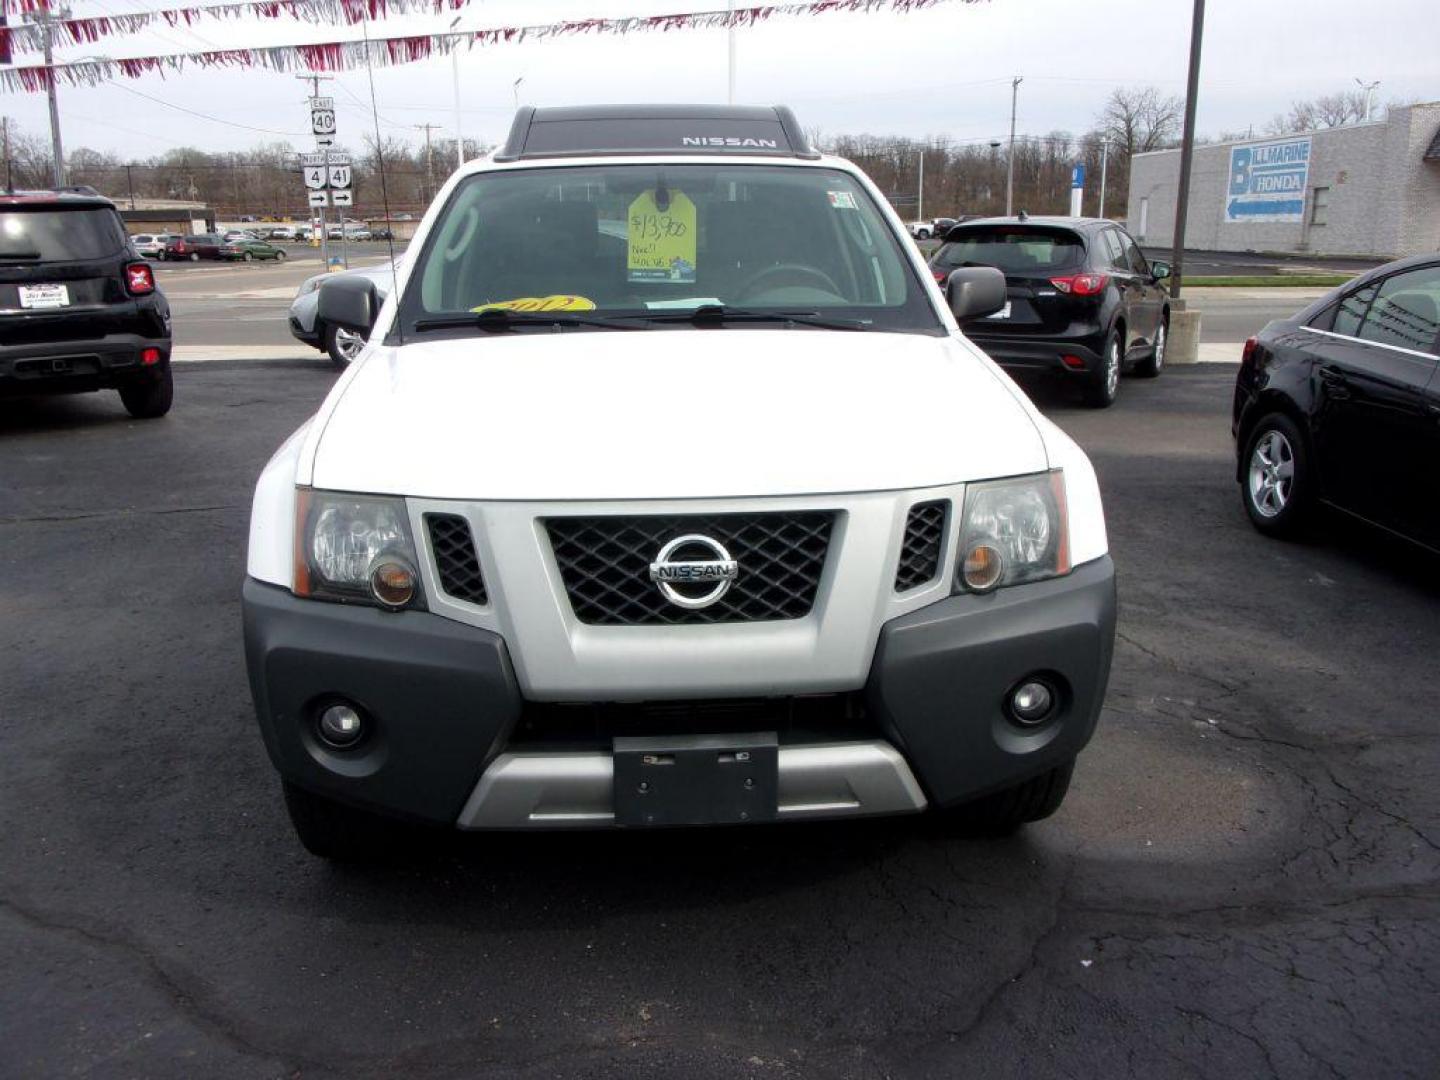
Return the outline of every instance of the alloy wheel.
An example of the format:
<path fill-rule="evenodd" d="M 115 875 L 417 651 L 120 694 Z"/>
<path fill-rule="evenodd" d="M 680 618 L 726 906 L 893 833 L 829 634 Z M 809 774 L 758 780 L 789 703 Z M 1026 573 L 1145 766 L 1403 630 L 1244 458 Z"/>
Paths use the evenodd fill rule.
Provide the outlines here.
<path fill-rule="evenodd" d="M 1167 326 L 1162 322 L 1159 326 L 1155 340 L 1153 356 L 1153 368 L 1157 374 L 1163 368 L 1167 339 Z"/>
<path fill-rule="evenodd" d="M 1271 429 L 1263 433 L 1255 443 L 1248 469 L 1248 484 L 1252 504 L 1259 514 L 1267 518 L 1274 518 L 1283 512 L 1292 495 L 1295 468 L 1293 448 L 1287 438 L 1279 430 Z"/>
<path fill-rule="evenodd" d="M 365 337 L 352 331 L 337 328 L 334 335 L 336 348 L 347 364 L 352 362 L 358 357 L 364 346 L 366 341 Z"/>
<path fill-rule="evenodd" d="M 1112 337 L 1105 359 L 1105 386 L 1107 396 L 1112 398 L 1117 394 L 1121 371 L 1120 353 L 1118 339 Z"/>

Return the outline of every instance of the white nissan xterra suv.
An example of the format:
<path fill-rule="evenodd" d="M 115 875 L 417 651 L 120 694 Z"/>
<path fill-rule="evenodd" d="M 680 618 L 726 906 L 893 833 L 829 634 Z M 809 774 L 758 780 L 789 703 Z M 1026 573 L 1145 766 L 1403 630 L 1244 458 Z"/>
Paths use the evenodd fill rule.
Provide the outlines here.
<path fill-rule="evenodd" d="M 1115 622 L 1114 577 L 1095 474 L 1088 460 L 957 327 L 1005 304 L 1005 280 L 992 268 L 959 268 L 941 290 L 877 189 L 853 164 L 813 152 L 788 108 L 661 107 L 521 109 L 503 149 L 459 169 L 433 202 L 383 303 L 368 278 L 327 281 L 318 297 L 323 320 L 368 335 L 363 353 L 265 468 L 254 496 L 243 607 L 248 672 L 261 730 L 302 843 L 321 856 L 362 858 L 396 818 L 469 830 L 755 823 L 942 810 L 980 827 L 1004 831 L 1054 812 L 1098 717 L 1108 677 Z"/>

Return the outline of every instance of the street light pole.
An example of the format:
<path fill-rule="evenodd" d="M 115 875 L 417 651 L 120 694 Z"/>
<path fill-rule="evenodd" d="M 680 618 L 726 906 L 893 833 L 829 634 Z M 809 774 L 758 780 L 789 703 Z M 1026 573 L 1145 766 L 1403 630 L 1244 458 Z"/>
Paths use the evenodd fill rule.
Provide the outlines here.
<path fill-rule="evenodd" d="M 1009 145 L 1007 155 L 1006 201 L 1005 216 L 1011 216 L 1013 212 L 1013 193 L 1014 159 L 1017 105 L 1018 101 L 1018 88 L 1024 77 L 1017 76 L 1012 79 L 1012 103 Z"/>
<path fill-rule="evenodd" d="M 1170 286 L 1170 297 L 1178 299 L 1182 286 L 1183 258 L 1188 212 L 1188 204 L 1193 156 L 1198 86 L 1204 23 L 1204 0 L 1193 0 L 1192 26 L 1186 100 L 1175 223 Z"/>
<path fill-rule="evenodd" d="M 459 66 L 458 62 L 459 52 L 458 43 L 451 49 L 452 61 L 456 147 L 456 165 L 457 169 L 463 166 L 464 161 L 463 138 L 461 120 L 460 85 Z M 461 17 L 457 16 L 450 25 L 450 30 L 454 31 L 457 24 L 461 21 Z"/>
<path fill-rule="evenodd" d="M 67 19 L 72 15 L 69 8 L 53 10 L 46 6 L 39 10 L 28 12 L 25 16 L 26 20 L 42 26 L 42 44 L 47 92 L 49 117 L 52 139 L 52 175 L 54 186 L 58 188 L 64 185 L 64 158 L 59 117 L 56 82 L 52 49 L 53 21 L 57 19 Z"/>
<path fill-rule="evenodd" d="M 919 153 L 918 183 L 916 221 L 923 220 L 924 165 L 925 159 L 924 149 L 922 148 Z"/>
<path fill-rule="evenodd" d="M 733 105 L 735 100 L 736 72 L 736 34 L 733 20 L 734 14 L 734 0 L 727 0 L 727 52 L 728 78 L 727 103 Z"/>
<path fill-rule="evenodd" d="M 1102 141 L 1102 157 L 1099 193 L 1099 203 L 1097 216 L 1102 219 L 1105 217 L 1106 186 L 1108 165 L 1108 138 Z"/>
<path fill-rule="evenodd" d="M 1379 80 L 1368 83 L 1366 83 L 1357 77 L 1353 80 L 1365 92 L 1364 107 L 1364 120 L 1368 122 L 1371 118 L 1371 105 L 1373 92 L 1380 84 Z"/>

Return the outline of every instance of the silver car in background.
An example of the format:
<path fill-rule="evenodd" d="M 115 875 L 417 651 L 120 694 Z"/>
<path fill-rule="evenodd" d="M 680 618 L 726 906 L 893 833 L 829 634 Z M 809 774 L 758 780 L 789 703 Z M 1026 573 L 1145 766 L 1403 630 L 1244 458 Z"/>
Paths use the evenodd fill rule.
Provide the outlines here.
<path fill-rule="evenodd" d="M 327 280 L 342 277 L 364 277 L 374 282 L 382 302 L 392 287 L 393 275 L 390 263 L 385 262 L 375 266 L 314 275 L 302 283 L 289 311 L 289 324 L 292 335 L 299 340 L 328 354 L 337 368 L 345 368 L 358 356 L 365 343 L 364 336 L 336 326 L 328 326 L 318 318 L 318 289 Z"/>

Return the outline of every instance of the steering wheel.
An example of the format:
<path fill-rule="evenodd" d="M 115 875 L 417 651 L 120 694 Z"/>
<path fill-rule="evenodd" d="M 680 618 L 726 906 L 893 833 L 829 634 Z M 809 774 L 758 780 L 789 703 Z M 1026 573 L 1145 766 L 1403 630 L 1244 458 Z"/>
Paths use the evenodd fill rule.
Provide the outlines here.
<path fill-rule="evenodd" d="M 782 263 L 760 270 L 745 281 L 738 290 L 738 296 L 747 297 L 762 290 L 758 287 L 768 279 L 786 273 L 790 273 L 808 277 L 823 284 L 825 290 L 837 296 L 843 296 L 842 291 L 830 276 L 816 268 L 800 264 Z"/>

